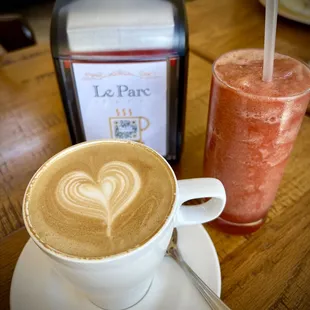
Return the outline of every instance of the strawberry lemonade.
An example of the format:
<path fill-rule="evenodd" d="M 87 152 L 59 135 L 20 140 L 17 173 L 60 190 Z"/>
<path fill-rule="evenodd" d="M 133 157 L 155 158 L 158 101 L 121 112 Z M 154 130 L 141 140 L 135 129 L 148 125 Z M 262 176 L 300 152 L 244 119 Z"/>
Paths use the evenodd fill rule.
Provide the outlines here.
<path fill-rule="evenodd" d="M 226 232 L 240 234 L 250 233 L 258 229 L 263 223 L 268 210 L 272 204 L 284 171 L 285 166 L 302 122 L 310 97 L 310 69 L 304 64 L 290 57 L 279 54 L 275 54 L 273 80 L 269 82 L 262 82 L 263 50 L 255 49 L 233 51 L 225 54 L 216 60 L 214 64 L 205 155 L 205 176 L 215 177 L 222 181 L 227 191 L 227 204 L 220 218 L 212 224 Z"/>

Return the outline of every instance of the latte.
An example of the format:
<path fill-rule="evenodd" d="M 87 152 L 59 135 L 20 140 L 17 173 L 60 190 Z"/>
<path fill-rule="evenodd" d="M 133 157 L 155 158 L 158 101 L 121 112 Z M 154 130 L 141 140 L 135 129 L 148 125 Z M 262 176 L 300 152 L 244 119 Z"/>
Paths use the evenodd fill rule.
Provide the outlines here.
<path fill-rule="evenodd" d="M 84 143 L 71 147 L 57 154 L 43 165 L 32 179 L 26 191 L 24 208 L 26 223 L 40 243 L 51 250 L 72 257 L 95 259 L 109 256 L 132 250 L 147 242 L 162 227 L 170 213 L 174 203 L 176 187 L 173 173 L 163 159 L 155 152 L 139 143 L 109 140 Z"/>

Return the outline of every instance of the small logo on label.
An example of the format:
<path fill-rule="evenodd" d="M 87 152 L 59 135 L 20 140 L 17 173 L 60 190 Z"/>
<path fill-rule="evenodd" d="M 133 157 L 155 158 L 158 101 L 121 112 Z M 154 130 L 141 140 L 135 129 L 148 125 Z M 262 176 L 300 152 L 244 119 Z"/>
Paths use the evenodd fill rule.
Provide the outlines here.
<path fill-rule="evenodd" d="M 142 133 L 148 129 L 150 125 L 150 120 L 142 116 L 132 116 L 132 112 L 130 108 L 128 112 L 126 112 L 126 109 L 122 109 L 122 113 L 120 113 L 119 109 L 116 109 L 117 117 L 109 117 L 110 127 L 110 137 L 114 139 L 124 139 L 136 141 L 143 143 L 142 138 Z"/>

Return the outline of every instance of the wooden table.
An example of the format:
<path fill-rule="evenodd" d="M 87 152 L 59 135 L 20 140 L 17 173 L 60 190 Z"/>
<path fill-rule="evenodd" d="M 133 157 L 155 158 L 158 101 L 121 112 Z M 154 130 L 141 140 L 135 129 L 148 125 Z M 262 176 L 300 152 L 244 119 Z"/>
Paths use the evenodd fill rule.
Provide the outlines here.
<path fill-rule="evenodd" d="M 310 117 L 305 118 L 275 201 L 268 217 L 267 223 L 257 233 L 247 236 L 232 236 L 224 234 L 207 227 L 218 252 L 222 271 L 222 298 L 233 309 L 258 310 L 265 309 L 310 309 L 310 213 L 308 209 L 310 202 Z M 22 197 L 27 184 L 33 174 L 45 160 L 70 144 L 67 129 L 48 47 L 37 46 L 7 55 L 1 59 L 0 84 L 0 310 L 9 309 L 9 296 L 10 282 L 17 259 L 28 238 L 22 222 L 21 209 Z M 182 159 L 176 170 L 179 178 L 198 177 L 202 175 L 202 164 L 208 108 L 209 89 L 211 74 L 211 63 L 207 60 L 212 60 L 221 53 L 232 48 L 251 46 L 259 46 L 261 37 L 254 32 L 262 27 L 263 19 L 263 10 L 255 1 L 245 0 L 224 0 L 210 1 L 197 0 L 188 3 L 189 20 L 191 31 L 191 47 L 192 51 L 190 55 L 185 144 Z M 309 42 L 301 44 L 297 37 L 306 34 L 299 29 L 310 29 L 288 21 L 280 20 L 287 32 L 280 33 L 281 41 L 280 47 L 290 46 L 290 51 L 297 51 L 295 55 L 306 58 L 310 52 Z M 248 21 L 254 35 L 248 43 L 244 35 L 246 24 L 239 14 L 242 7 L 244 16 L 252 15 Z M 213 35 L 211 41 L 209 34 Z"/>
<path fill-rule="evenodd" d="M 258 0 L 216 0 L 212 1 L 202 0 L 196 0 L 188 3 L 188 17 L 190 29 L 190 45 L 193 52 L 210 61 L 214 61 L 219 56 L 224 53 L 233 49 L 246 48 L 262 48 L 264 41 L 264 24 L 265 10 Z M 308 26 L 279 17 L 278 20 L 277 31 L 276 50 L 281 53 L 287 54 L 302 59 L 306 61 L 310 61 L 310 27 Z"/>

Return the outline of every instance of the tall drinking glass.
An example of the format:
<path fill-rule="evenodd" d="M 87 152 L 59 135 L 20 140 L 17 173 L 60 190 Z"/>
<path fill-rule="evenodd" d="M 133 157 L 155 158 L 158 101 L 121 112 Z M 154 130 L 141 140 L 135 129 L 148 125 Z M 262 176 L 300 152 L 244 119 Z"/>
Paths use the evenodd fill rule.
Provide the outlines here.
<path fill-rule="evenodd" d="M 225 209 L 220 218 L 212 224 L 218 228 L 228 233 L 241 234 L 251 233 L 261 226 L 274 199 L 290 153 L 302 122 L 310 97 L 310 69 L 304 63 L 284 55 L 275 53 L 273 80 L 269 82 L 262 82 L 263 50 L 257 49 L 247 49 L 230 52 L 219 57 L 213 65 L 213 71 L 206 145 L 204 170 L 205 176 L 214 177 L 220 179 L 224 185 L 227 192 L 227 203 Z"/>

